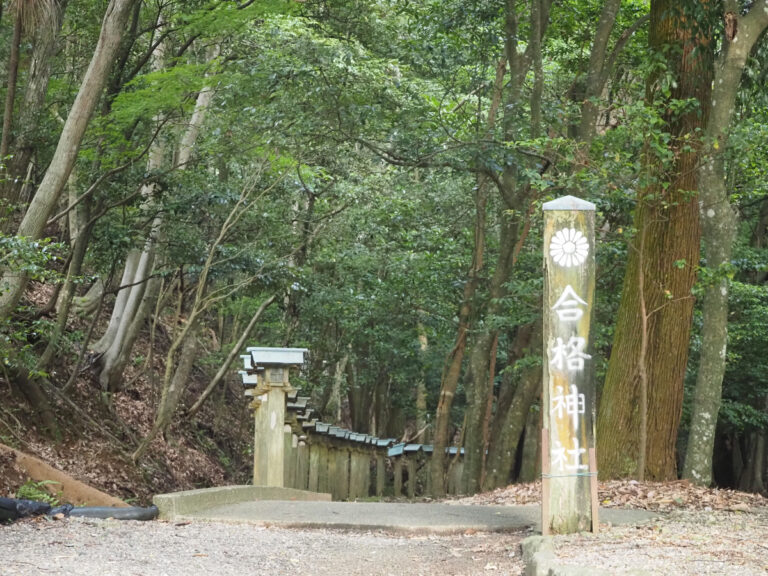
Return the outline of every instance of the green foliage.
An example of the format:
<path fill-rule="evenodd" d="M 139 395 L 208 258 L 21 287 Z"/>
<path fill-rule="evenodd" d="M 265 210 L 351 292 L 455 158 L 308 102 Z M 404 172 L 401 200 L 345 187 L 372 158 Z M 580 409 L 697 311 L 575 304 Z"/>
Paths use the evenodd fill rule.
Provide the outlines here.
<path fill-rule="evenodd" d="M 16 498 L 48 503 L 52 506 L 58 506 L 60 503 L 60 494 L 57 496 L 52 495 L 47 487 L 57 486 L 61 484 L 58 482 L 47 480 L 38 481 L 28 480 L 17 490 Z"/>
<path fill-rule="evenodd" d="M 0 233 L 0 270 L 12 270 L 26 273 L 30 278 L 41 281 L 54 282 L 61 278 L 56 271 L 51 269 L 51 265 L 60 260 L 60 255 L 64 248 L 64 244 L 55 242 L 50 237 L 38 241 L 16 236 L 10 236 Z M 4 289 L 0 285 L 0 292 Z"/>

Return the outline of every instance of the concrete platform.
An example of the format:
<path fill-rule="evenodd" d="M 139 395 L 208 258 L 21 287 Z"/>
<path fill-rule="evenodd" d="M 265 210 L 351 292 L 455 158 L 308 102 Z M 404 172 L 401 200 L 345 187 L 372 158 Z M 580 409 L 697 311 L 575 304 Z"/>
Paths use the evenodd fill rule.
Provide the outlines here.
<path fill-rule="evenodd" d="M 174 520 L 230 522 L 290 528 L 305 528 L 375 530 L 404 533 L 461 533 L 470 530 L 492 532 L 511 532 L 529 529 L 539 530 L 540 507 L 536 506 L 474 506 L 431 503 L 394 503 L 291 501 L 262 500 L 219 505 L 175 515 Z M 616 524 L 642 523 L 658 516 L 647 511 L 604 509 L 601 513 L 601 521 Z"/>
<path fill-rule="evenodd" d="M 192 514 L 223 506 L 267 500 L 294 501 L 331 501 L 331 494 L 311 492 L 287 488 L 243 485 L 239 486 L 227 486 L 156 495 L 153 499 L 153 503 L 158 507 L 160 519 L 172 520 Z"/>

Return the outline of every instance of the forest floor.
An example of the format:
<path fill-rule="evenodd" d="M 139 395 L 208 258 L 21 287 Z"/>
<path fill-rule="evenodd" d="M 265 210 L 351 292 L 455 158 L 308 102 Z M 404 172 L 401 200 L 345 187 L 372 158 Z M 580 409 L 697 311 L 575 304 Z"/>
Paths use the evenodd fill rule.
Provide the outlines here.
<path fill-rule="evenodd" d="M 185 395 L 185 400 L 167 434 L 156 437 L 144 458 L 135 463 L 130 456 L 152 425 L 158 400 L 158 383 L 163 376 L 165 357 L 174 327 L 158 323 L 153 347 L 144 335 L 136 342 L 133 361 L 125 368 L 123 389 L 111 395 L 104 392 L 92 368 L 98 359 L 88 352 L 83 367 L 69 389 L 62 391 L 82 350 L 77 346 L 62 350 L 49 374 L 51 384 L 49 398 L 61 427 L 62 438 L 56 442 L 39 430 L 36 416 L 18 395 L 16 401 L 0 402 L 0 443 L 36 457 L 91 486 L 134 505 L 149 505 L 154 494 L 230 484 L 244 484 L 250 479 L 252 460 L 252 420 L 235 367 L 230 375 L 193 419 L 183 417 L 183 410 L 194 402 L 211 377 L 202 369 L 193 370 Z M 13 496 L 26 479 L 10 458 L 0 458 L 0 496 Z M 98 319 L 74 316 L 67 330 L 88 333 L 90 321 L 97 321 L 96 335 L 103 332 L 109 320 L 110 307 L 106 305 Z M 34 285 L 27 295 L 33 305 L 41 309 L 52 295 L 50 288 Z M 205 357 L 220 347 L 211 335 L 203 335 L 200 354 Z M 0 396 L 16 392 L 0 379 Z"/>
<path fill-rule="evenodd" d="M 641 483 L 634 481 L 612 481 L 599 484 L 600 506 L 643 509 L 660 512 L 659 518 L 637 525 L 617 526 L 601 523 L 599 534 L 584 533 L 554 537 L 553 541 L 558 565 L 600 568 L 613 575 L 629 574 L 633 571 L 642 570 L 644 574 L 665 575 L 691 575 L 755 576 L 768 574 L 768 544 L 764 541 L 768 530 L 768 499 L 758 495 L 729 490 L 710 489 L 693 486 L 684 481 L 664 483 Z M 522 484 L 454 501 L 463 504 L 494 505 L 519 505 L 539 502 L 540 486 L 536 484 Z"/>

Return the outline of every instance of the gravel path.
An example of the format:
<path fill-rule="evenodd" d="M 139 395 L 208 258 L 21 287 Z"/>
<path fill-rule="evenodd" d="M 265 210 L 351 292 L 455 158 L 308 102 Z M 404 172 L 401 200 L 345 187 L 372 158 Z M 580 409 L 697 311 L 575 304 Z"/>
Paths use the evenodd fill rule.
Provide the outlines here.
<path fill-rule="evenodd" d="M 480 533 L 445 536 L 396 536 L 383 533 L 316 530 L 293 530 L 212 523 L 192 523 L 140 522 L 73 518 L 59 521 L 36 519 L 0 527 L 0 576 L 37 576 L 43 574 L 91 576 L 190 576 L 214 574 L 218 576 L 258 576 L 303 575 L 320 576 L 407 575 L 442 576 L 487 574 L 492 575 L 520 575 L 523 569 L 518 542 L 527 534 L 488 534 Z"/>
<path fill-rule="evenodd" d="M 697 576 L 706 575 L 733 576 L 763 576 L 768 574 L 768 508 L 757 508 L 747 512 L 708 511 L 704 510 L 676 512 L 667 517 L 638 526 L 616 526 L 605 529 L 597 535 L 585 534 L 554 537 L 555 554 L 560 565 L 588 566 L 602 568 L 617 576 L 630 573 L 632 569 L 640 568 L 653 575 Z"/>

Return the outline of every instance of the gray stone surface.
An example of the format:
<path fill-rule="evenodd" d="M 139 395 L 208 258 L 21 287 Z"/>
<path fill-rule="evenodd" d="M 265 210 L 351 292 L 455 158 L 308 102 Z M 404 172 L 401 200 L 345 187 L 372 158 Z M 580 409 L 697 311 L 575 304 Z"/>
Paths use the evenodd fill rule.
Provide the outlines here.
<path fill-rule="evenodd" d="M 518 531 L 528 529 L 538 530 L 540 522 L 540 509 L 537 505 L 521 506 L 484 506 L 429 503 L 332 502 L 328 501 L 285 501 L 260 499 L 251 501 L 209 501 L 209 505 L 183 509 L 179 504 L 173 511 L 166 508 L 166 518 L 215 521 L 297 528 L 328 528 L 374 530 L 385 530 L 397 532 L 454 533 L 470 530 L 498 532 Z M 645 511 L 608 509 L 601 512 L 601 520 L 612 524 L 635 523 L 651 519 L 654 515 Z"/>
<path fill-rule="evenodd" d="M 158 507 L 161 519 L 172 520 L 179 517 L 222 506 L 233 505 L 244 502 L 267 500 L 296 501 L 331 501 L 331 494 L 311 492 L 287 488 L 268 487 L 244 485 L 245 486 L 228 486 L 156 495 L 153 499 L 153 503 Z"/>

